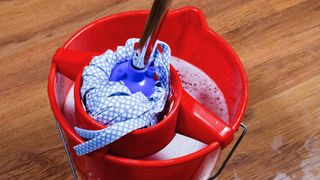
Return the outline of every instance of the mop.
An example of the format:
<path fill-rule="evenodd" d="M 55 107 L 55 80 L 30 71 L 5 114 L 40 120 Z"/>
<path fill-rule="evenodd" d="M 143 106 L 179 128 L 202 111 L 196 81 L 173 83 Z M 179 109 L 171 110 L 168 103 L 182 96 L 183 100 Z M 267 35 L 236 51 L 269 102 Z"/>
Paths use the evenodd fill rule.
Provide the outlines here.
<path fill-rule="evenodd" d="M 76 132 L 88 141 L 73 147 L 78 156 L 90 153 L 107 145 L 119 139 L 129 133 L 137 129 L 154 126 L 163 116 L 161 112 L 164 110 L 166 103 L 170 94 L 169 69 L 171 53 L 169 46 L 164 42 L 156 40 L 162 21 L 167 13 L 169 1 L 155 1 L 151 11 L 143 34 L 141 40 L 133 38 L 128 40 L 124 46 L 118 46 L 116 51 L 108 50 L 103 54 L 92 59 L 89 65 L 85 67 L 82 76 L 81 99 L 87 113 L 98 122 L 107 126 L 105 129 L 97 130 L 89 130 L 75 127 Z M 138 49 L 134 46 L 139 43 Z M 156 47 L 160 47 L 161 51 Z"/>

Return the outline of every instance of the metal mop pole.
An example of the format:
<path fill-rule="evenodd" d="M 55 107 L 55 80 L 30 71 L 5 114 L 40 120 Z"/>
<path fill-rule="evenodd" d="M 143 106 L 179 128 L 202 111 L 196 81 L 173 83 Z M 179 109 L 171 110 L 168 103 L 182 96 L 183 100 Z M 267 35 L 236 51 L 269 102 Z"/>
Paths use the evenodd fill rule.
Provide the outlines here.
<path fill-rule="evenodd" d="M 132 64 L 135 68 L 140 69 L 144 69 L 148 63 L 153 48 L 159 34 L 159 32 L 163 23 L 163 21 L 168 12 L 169 8 L 170 5 L 172 1 L 170 0 L 154 0 L 151 10 L 149 15 L 141 38 L 139 42 L 138 48 L 135 51 L 136 56 L 134 56 Z"/>

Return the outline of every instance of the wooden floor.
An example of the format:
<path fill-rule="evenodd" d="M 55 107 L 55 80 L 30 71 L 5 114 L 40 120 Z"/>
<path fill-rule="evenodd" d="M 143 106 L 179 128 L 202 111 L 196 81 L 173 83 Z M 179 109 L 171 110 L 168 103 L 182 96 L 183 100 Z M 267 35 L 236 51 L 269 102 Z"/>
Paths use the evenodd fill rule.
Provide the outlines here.
<path fill-rule="evenodd" d="M 320 179 L 320 0 L 178 0 L 173 0 L 173 8 L 189 5 L 195 6 L 204 11 L 210 26 L 227 40 L 241 57 L 248 75 L 249 83 L 249 103 L 245 119 L 250 131 L 223 173 L 221 179 Z M 71 174 L 63 148 L 48 101 L 46 87 L 51 58 L 56 49 L 77 29 L 100 17 L 119 12 L 138 9 L 150 9 L 151 0 L 138 1 L 134 0 L 115 1 L 111 0 L 79 0 L 73 1 L 57 0 L 53 1 L 37 0 L 0 0 L 0 7 L 0 179 L 71 179 Z"/>

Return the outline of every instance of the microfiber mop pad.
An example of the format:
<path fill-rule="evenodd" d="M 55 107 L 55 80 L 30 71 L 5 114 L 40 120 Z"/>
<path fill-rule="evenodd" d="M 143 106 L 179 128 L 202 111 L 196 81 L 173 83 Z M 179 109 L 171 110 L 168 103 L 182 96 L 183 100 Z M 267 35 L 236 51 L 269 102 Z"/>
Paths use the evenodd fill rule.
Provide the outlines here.
<path fill-rule="evenodd" d="M 105 146 L 113 142 L 134 130 L 145 127 L 149 127 L 155 125 L 160 118 L 159 114 L 163 111 L 170 92 L 169 89 L 170 85 L 169 80 L 169 62 L 171 55 L 169 46 L 165 42 L 157 41 L 148 64 L 156 67 L 156 74 L 158 78 L 156 82 L 154 91 L 148 99 L 142 92 L 131 93 L 129 88 L 121 81 L 110 81 L 111 74 L 114 67 L 119 64 L 132 59 L 134 54 L 134 44 L 140 40 L 134 38 L 128 40 L 124 46 L 119 46 L 115 52 L 108 50 L 102 55 L 94 57 L 88 66 L 84 70 L 82 75 L 83 81 L 81 89 L 81 98 L 87 112 L 92 118 L 101 123 L 107 125 L 106 129 L 98 130 L 88 130 L 75 127 L 76 132 L 82 137 L 89 140 L 73 148 L 79 156 L 89 153 Z M 160 45 L 162 52 L 157 49 L 157 45 Z"/>

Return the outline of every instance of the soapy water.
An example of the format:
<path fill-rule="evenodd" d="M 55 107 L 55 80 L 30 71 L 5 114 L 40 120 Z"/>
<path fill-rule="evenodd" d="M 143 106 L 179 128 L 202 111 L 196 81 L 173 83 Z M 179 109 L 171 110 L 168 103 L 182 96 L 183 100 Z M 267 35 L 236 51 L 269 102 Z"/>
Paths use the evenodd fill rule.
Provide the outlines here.
<path fill-rule="evenodd" d="M 222 92 L 219 88 L 217 84 L 204 72 L 195 66 L 183 60 L 176 57 L 172 56 L 170 62 L 174 67 L 177 71 L 181 79 L 183 88 L 195 99 L 209 110 L 228 124 L 230 124 L 228 109 L 224 96 Z"/>

